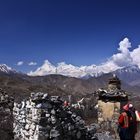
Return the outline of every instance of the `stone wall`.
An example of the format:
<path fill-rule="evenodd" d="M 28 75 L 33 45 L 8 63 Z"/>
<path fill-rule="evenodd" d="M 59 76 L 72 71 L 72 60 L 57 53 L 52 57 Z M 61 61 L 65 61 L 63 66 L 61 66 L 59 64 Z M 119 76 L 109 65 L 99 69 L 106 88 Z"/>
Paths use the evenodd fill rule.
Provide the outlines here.
<path fill-rule="evenodd" d="M 120 102 L 105 102 L 101 100 L 99 100 L 98 103 L 98 123 L 100 126 L 102 130 L 104 130 L 112 132 L 114 135 L 115 133 L 114 138 L 117 139 L 118 139 L 118 135 L 117 131 L 118 125 L 118 120 L 120 113 Z"/>
<path fill-rule="evenodd" d="M 13 98 L 8 96 L 1 88 L 0 91 L 0 138 L 2 138 L 2 140 L 12 140 L 13 138 L 13 106 L 14 102 Z"/>
<path fill-rule="evenodd" d="M 107 120 L 111 121 L 113 119 L 114 115 L 117 117 L 119 117 L 120 111 L 120 102 L 106 102 L 99 100 L 98 103 L 99 108 L 98 121 L 100 122 L 104 120 L 105 121 L 109 121 Z"/>
<path fill-rule="evenodd" d="M 112 140 L 114 139 L 110 136 L 108 132 L 98 132 L 97 134 L 97 129 L 99 128 L 98 124 L 91 124 L 87 126 L 82 118 L 76 114 L 72 108 L 69 105 L 65 106 L 63 101 L 60 97 L 56 96 L 50 96 L 49 97 L 47 93 L 32 93 L 30 98 L 19 103 L 14 102 L 13 98 L 8 96 L 5 92 L 0 89 L 0 139 L 5 140 L 104 140 Z"/>
<path fill-rule="evenodd" d="M 95 125 L 91 125 L 87 127 L 81 117 L 72 112 L 70 106 L 64 106 L 63 101 L 57 96 L 48 96 L 48 94 L 40 93 L 32 93 L 30 99 L 25 101 L 22 101 L 20 104 L 16 103 L 14 105 L 14 132 L 15 134 L 14 139 L 17 140 L 73 140 L 71 139 L 78 140 L 97 140 L 96 135 L 95 137 L 96 129 Z"/>

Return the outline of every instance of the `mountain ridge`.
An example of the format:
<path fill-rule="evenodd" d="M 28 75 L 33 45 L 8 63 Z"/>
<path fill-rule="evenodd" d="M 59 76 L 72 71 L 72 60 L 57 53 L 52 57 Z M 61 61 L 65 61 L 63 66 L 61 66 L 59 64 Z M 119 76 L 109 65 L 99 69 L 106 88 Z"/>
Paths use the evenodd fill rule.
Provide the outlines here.
<path fill-rule="evenodd" d="M 121 80 L 123 89 L 129 92 L 135 93 L 137 95 L 139 94 L 140 88 L 140 71 L 138 67 L 136 66 L 132 66 L 134 67 L 129 66 L 129 67 L 118 70 L 111 73 L 102 74 L 102 75 L 95 77 L 89 76 L 91 77 L 85 78 L 79 78 L 66 76 L 58 74 L 52 74 L 44 76 L 31 76 L 17 72 L 13 71 L 13 73 L 10 68 L 8 74 L 7 71 L 3 70 L 0 74 L 0 88 L 4 88 L 5 89 L 9 92 L 13 91 L 11 92 L 16 95 L 14 96 L 19 96 L 19 98 L 25 94 L 25 96 L 28 96 L 30 92 L 37 92 L 41 91 L 44 92 L 48 92 L 54 95 L 56 94 L 59 95 L 72 95 L 83 96 L 93 93 L 99 88 L 106 87 L 108 82 L 108 79 L 112 77 L 113 74 L 116 74 Z"/>

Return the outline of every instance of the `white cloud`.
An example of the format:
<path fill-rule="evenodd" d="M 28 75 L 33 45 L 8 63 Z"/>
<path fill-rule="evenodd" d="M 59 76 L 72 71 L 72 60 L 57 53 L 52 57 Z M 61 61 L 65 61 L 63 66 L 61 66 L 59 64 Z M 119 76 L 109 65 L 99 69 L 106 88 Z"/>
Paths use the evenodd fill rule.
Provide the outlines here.
<path fill-rule="evenodd" d="M 17 66 L 20 66 L 24 64 L 24 62 L 23 61 L 19 61 L 18 63 L 17 61 Z"/>
<path fill-rule="evenodd" d="M 131 65 L 138 65 L 140 69 L 140 46 L 137 48 L 131 51 L 128 49 L 132 48 L 131 43 L 128 38 L 124 38 L 119 44 L 118 53 L 114 54 L 105 62 L 99 65 L 81 66 L 80 67 L 72 65 L 73 64 L 67 64 L 64 62 L 59 63 L 55 66 L 52 64 L 47 60 L 45 60 L 43 65 L 38 68 L 34 71 L 29 72 L 28 74 L 32 76 L 34 76 L 39 75 L 39 76 L 51 74 L 60 74 L 68 76 L 77 77 L 81 77 L 91 74 L 89 75 L 95 76 L 99 75 L 102 73 L 106 73 L 114 71 L 120 68 L 122 68 Z"/>
<path fill-rule="evenodd" d="M 36 66 L 38 64 L 35 62 L 31 62 L 27 64 L 30 66 Z"/>
<path fill-rule="evenodd" d="M 138 48 L 134 49 L 131 53 L 131 57 L 133 58 L 133 63 L 139 66 L 140 68 L 140 46 L 139 44 Z"/>
<path fill-rule="evenodd" d="M 122 67 L 132 64 L 133 60 L 133 58 L 131 56 L 131 51 L 130 53 L 129 48 L 131 48 L 132 47 L 130 41 L 129 43 L 129 39 L 127 38 L 124 39 L 124 40 L 119 43 L 119 48 L 117 49 L 121 52 L 112 56 L 112 60 L 118 67 Z"/>
<path fill-rule="evenodd" d="M 111 57 L 110 61 L 112 61 L 119 69 L 119 67 L 123 67 L 131 65 L 138 65 L 140 69 L 140 56 L 139 58 L 140 54 L 140 45 L 136 48 L 131 51 L 130 52 L 129 48 L 132 48 L 131 44 L 128 38 L 125 38 L 124 40 L 119 43 L 119 45 L 120 45 L 118 49 L 120 52 L 120 53 L 115 54 Z"/>
<path fill-rule="evenodd" d="M 132 47 L 131 44 L 131 43 L 128 38 L 124 38 L 119 44 L 119 46 L 118 50 L 122 52 L 123 53 L 128 53 L 130 51 L 128 49 Z"/>

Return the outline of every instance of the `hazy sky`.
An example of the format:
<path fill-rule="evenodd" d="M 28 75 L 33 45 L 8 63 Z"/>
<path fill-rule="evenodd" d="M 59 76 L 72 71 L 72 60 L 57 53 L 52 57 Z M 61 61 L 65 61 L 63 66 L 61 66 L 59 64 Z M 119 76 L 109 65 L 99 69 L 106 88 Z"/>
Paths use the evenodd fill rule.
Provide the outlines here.
<path fill-rule="evenodd" d="M 112 55 L 117 52 L 118 45 L 120 41 L 127 36 L 133 45 L 132 49 L 136 48 L 140 42 L 140 0 L 62 0 L 1 0 L 0 3 L 0 63 L 5 63 L 12 67 L 25 72 L 35 69 L 39 66 L 42 65 L 43 61 L 47 59 L 55 64 L 64 61 L 78 66 L 83 65 L 98 64 L 103 62 Z"/>

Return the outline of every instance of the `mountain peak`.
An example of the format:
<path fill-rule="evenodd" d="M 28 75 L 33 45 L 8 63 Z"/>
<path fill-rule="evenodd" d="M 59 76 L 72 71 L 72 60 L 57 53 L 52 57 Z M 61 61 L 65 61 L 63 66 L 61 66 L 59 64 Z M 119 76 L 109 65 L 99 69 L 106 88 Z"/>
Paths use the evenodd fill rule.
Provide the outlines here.
<path fill-rule="evenodd" d="M 140 67 L 139 69 L 138 65 L 130 65 L 121 69 L 118 69 L 117 72 L 121 73 L 125 72 L 126 73 L 135 73 L 140 72 Z"/>
<path fill-rule="evenodd" d="M 17 73 L 16 70 L 13 69 L 5 64 L 0 64 L 0 72 L 2 72 L 8 74 L 13 73 Z"/>

